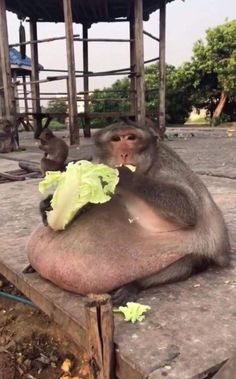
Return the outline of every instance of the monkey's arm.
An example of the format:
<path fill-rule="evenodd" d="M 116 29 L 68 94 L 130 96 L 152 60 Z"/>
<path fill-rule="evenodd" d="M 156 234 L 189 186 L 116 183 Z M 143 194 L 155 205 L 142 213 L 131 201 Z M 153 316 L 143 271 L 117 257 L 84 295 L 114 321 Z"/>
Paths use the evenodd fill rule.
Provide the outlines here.
<path fill-rule="evenodd" d="M 51 194 L 46 197 L 46 198 L 41 201 L 39 205 L 39 209 L 42 219 L 43 224 L 46 226 L 48 225 L 47 218 L 47 213 L 45 212 L 52 210 L 51 203 L 51 202 L 53 195 Z"/>
<path fill-rule="evenodd" d="M 124 190 L 138 196 L 166 217 L 173 220 L 178 223 L 188 226 L 196 226 L 198 216 L 197 213 L 197 199 L 190 189 L 185 188 L 178 184 L 169 182 L 160 178 L 154 178 L 134 172 L 134 173 L 125 167 L 119 168 L 120 178 L 118 188 L 118 192 Z"/>
<path fill-rule="evenodd" d="M 41 144 L 37 147 L 39 147 L 39 149 L 43 150 L 45 153 L 50 154 L 52 149 L 51 148 L 48 144 L 44 144 L 44 145 Z"/>

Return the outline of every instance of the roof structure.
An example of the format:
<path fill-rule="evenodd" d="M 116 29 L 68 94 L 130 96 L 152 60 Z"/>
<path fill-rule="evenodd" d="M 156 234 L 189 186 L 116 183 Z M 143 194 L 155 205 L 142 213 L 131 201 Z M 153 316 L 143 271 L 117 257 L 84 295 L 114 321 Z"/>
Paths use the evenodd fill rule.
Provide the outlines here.
<path fill-rule="evenodd" d="M 120 19 L 129 20 L 131 16 L 132 2 L 131 0 L 72 0 L 73 23 L 90 24 L 100 22 L 109 22 L 116 21 Z M 19 18 L 24 18 L 28 17 L 35 21 L 54 22 L 64 22 L 63 4 L 61 0 L 6 0 L 6 9 L 17 14 Z M 160 8 L 162 0 L 143 0 L 143 19 L 148 21 L 150 14 Z M 175 0 L 166 0 L 167 3 Z"/>

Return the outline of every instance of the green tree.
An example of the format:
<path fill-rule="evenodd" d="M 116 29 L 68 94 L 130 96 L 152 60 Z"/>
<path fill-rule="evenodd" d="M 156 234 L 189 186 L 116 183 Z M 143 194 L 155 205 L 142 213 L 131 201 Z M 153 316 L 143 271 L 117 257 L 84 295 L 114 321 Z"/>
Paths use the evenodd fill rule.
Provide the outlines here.
<path fill-rule="evenodd" d="M 184 123 L 188 117 L 192 107 L 189 95 L 183 86 L 187 84 L 177 79 L 178 75 L 178 71 L 174 66 L 166 65 L 166 118 L 168 123 Z M 91 103 L 90 110 L 94 112 L 129 112 L 131 104 L 129 100 L 130 94 L 130 80 L 126 77 L 116 81 L 111 87 L 104 88 L 103 90 L 96 90 L 91 97 Z M 153 64 L 145 67 L 145 99 L 147 116 L 148 115 L 153 118 L 157 118 L 158 102 L 158 79 L 159 72 L 157 64 Z M 100 127 L 116 120 L 110 118 L 106 120 L 93 120 L 93 126 Z"/>
<path fill-rule="evenodd" d="M 198 108 L 205 107 L 209 112 L 211 118 L 216 119 L 222 116 L 222 113 L 229 114 L 231 118 L 235 117 L 236 108 L 235 104 L 236 98 L 236 20 L 225 23 L 214 28 L 206 30 L 206 43 L 201 40 L 196 42 L 193 48 L 193 56 L 191 61 L 182 65 L 179 69 L 179 79 L 185 87 L 189 90 L 193 104 Z"/>
<path fill-rule="evenodd" d="M 58 97 L 49 101 L 47 107 L 43 110 L 47 113 L 52 113 L 56 114 L 54 118 L 54 120 L 58 121 L 60 123 L 65 123 L 66 114 L 67 110 L 67 103 L 66 99 L 62 97 Z"/>

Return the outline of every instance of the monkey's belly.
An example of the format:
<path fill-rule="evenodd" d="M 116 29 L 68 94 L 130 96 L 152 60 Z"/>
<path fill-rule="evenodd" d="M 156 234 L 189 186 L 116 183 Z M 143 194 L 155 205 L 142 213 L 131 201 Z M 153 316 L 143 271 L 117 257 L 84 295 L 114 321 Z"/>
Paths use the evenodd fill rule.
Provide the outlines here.
<path fill-rule="evenodd" d="M 186 252 L 183 245 L 183 250 L 179 251 L 179 244 L 183 242 L 182 230 L 170 233 L 152 234 L 148 233 L 136 222 L 130 222 L 130 216 L 125 208 L 120 207 L 120 205 L 110 202 L 100 206 L 96 206 L 87 212 L 81 215 L 63 232 L 54 232 L 49 227 L 39 226 L 31 236 L 27 246 L 27 251 L 30 263 L 41 276 L 51 281 L 60 287 L 80 294 L 108 292 L 120 286 L 135 280 L 154 274 L 182 257 Z M 169 247 L 166 245 L 167 238 Z"/>

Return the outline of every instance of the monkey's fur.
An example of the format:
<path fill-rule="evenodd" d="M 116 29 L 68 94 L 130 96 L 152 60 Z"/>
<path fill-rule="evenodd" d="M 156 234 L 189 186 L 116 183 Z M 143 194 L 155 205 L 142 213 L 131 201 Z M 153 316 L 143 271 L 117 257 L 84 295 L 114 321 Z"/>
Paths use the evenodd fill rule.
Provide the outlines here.
<path fill-rule="evenodd" d="M 55 136 L 52 131 L 48 128 L 44 128 L 39 137 L 41 143 L 38 147 L 45 152 L 45 156 L 41 159 L 41 163 L 40 165 L 42 174 L 45 175 L 46 171 L 51 171 L 64 170 L 66 160 L 68 156 L 68 152 L 69 150 L 67 145 L 65 141 L 60 138 Z"/>
<path fill-rule="evenodd" d="M 228 265 L 230 248 L 227 230 L 221 213 L 205 186 L 198 177 L 180 158 L 174 151 L 156 139 L 151 132 L 122 122 L 107 127 L 95 134 L 95 143 L 97 150 L 97 162 L 103 162 L 113 167 L 123 165 L 119 169 L 120 179 L 115 196 L 106 204 L 93 206 L 77 217 L 65 231 L 58 233 L 45 226 L 38 228 L 29 241 L 28 248 L 29 259 L 33 267 L 43 276 L 61 287 L 80 294 L 111 292 L 115 303 L 124 302 L 139 289 L 184 279 L 213 263 L 223 267 Z M 42 215 L 46 221 L 45 212 L 49 205 L 49 200 L 47 199 L 41 203 Z M 176 261 L 168 266 L 168 259 L 176 253 Z M 128 164 L 136 166 L 136 171 L 132 172 L 124 166 Z M 161 271 L 163 259 L 166 265 Z"/>

